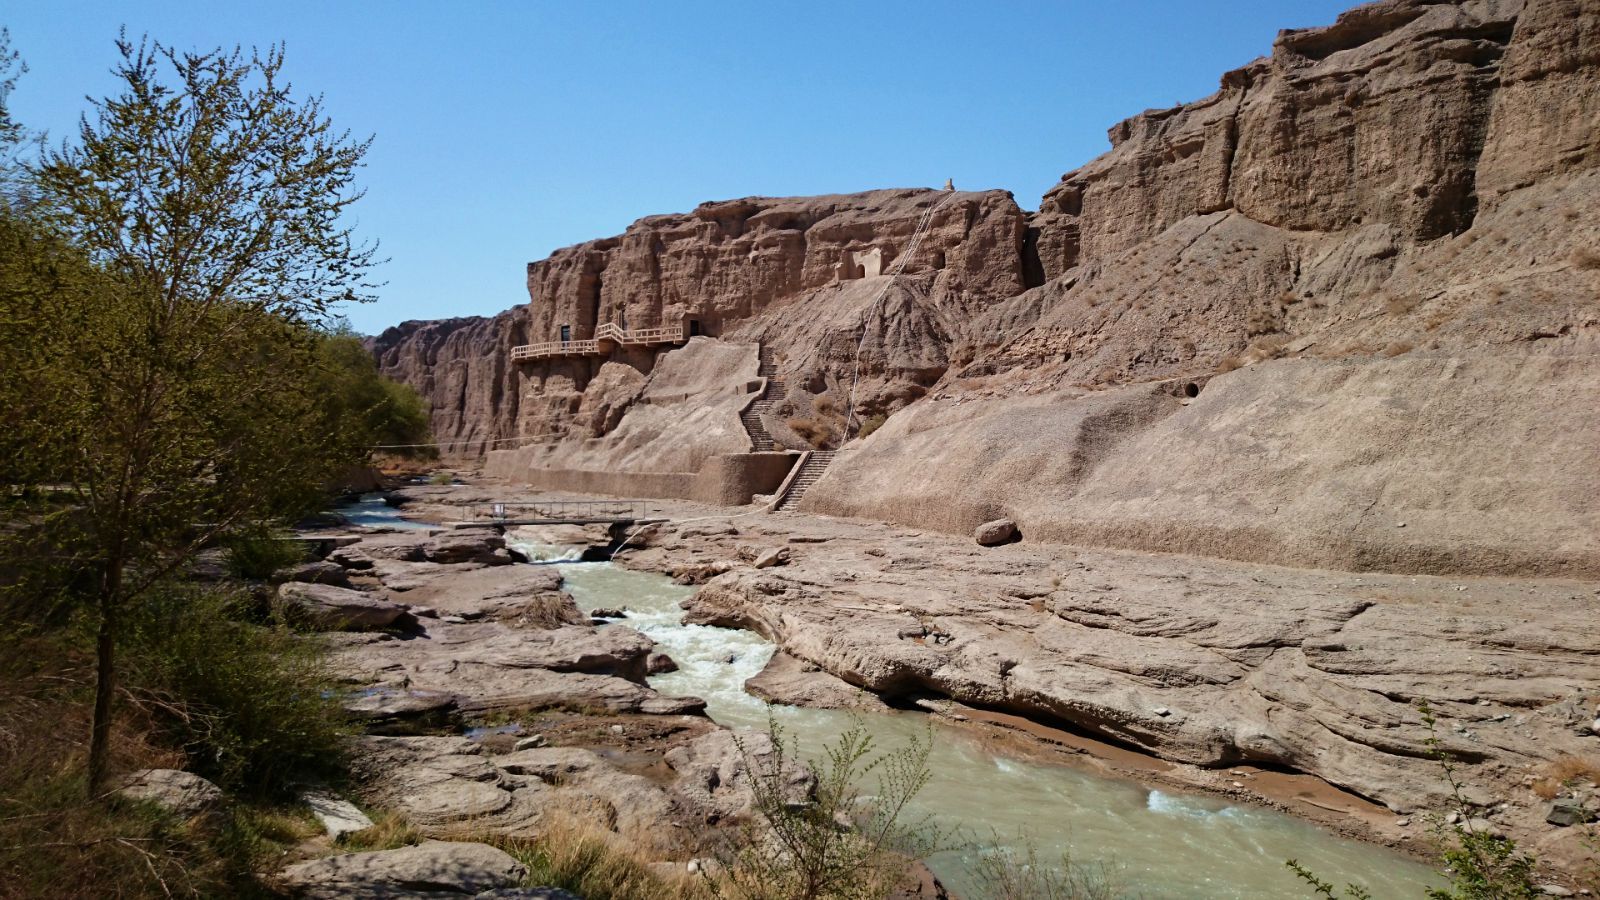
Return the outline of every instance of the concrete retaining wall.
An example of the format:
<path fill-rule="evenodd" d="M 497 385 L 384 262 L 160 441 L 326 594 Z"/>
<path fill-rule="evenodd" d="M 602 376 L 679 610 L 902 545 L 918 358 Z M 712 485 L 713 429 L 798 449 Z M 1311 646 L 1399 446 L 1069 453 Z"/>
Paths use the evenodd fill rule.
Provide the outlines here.
<path fill-rule="evenodd" d="M 542 489 L 611 496 L 693 500 L 715 505 L 732 506 L 748 504 L 754 495 L 774 492 L 779 487 L 797 458 L 797 454 L 780 452 L 718 455 L 709 458 L 697 473 L 649 473 L 537 468 L 530 465 L 528 452 L 520 450 L 489 451 L 485 463 L 485 474 Z"/>

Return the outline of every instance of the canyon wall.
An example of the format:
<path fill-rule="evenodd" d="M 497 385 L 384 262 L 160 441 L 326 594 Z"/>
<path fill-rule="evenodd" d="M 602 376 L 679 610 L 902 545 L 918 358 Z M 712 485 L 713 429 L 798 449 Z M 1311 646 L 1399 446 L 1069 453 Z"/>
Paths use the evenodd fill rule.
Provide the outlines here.
<path fill-rule="evenodd" d="M 1110 129 L 1111 151 L 1064 176 L 1029 216 L 1004 192 L 876 191 L 845 196 L 708 202 L 689 214 L 643 218 L 620 236 L 568 248 L 528 267 L 529 304 L 494 318 L 404 324 L 374 340 L 383 370 L 420 387 L 431 402 L 440 439 L 462 451 L 539 442 L 529 457 L 644 473 L 725 452 L 738 441 L 737 396 L 759 388 L 753 347 L 767 350 L 790 389 L 766 423 L 782 444 L 839 441 L 852 392 L 859 417 L 887 416 L 877 433 L 849 444 L 801 507 L 955 531 L 1007 514 L 1032 538 L 1319 566 L 1433 572 L 1600 575 L 1600 520 L 1584 501 L 1600 460 L 1600 327 L 1600 0 L 1388 0 L 1347 11 L 1332 26 L 1281 33 L 1270 55 L 1223 75 L 1218 92 L 1194 103 L 1142 113 Z M 554 338 L 562 324 L 583 338 L 604 321 L 640 328 L 683 320 L 724 343 L 749 347 L 745 367 L 705 385 L 711 425 L 664 440 L 671 418 L 651 399 L 656 370 L 685 349 L 511 365 L 509 347 Z M 919 218 L 933 209 L 931 232 L 913 255 L 908 245 Z"/>

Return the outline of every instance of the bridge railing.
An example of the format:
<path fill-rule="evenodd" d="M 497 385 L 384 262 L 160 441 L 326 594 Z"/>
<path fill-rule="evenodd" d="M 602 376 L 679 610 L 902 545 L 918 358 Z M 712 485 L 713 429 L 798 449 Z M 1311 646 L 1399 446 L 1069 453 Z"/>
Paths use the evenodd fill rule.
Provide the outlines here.
<path fill-rule="evenodd" d="M 600 352 L 598 339 L 555 341 L 512 347 L 511 358 L 515 360 L 530 359 L 557 356 L 582 355 L 596 355 Z"/>
<path fill-rule="evenodd" d="M 648 502 L 633 500 L 586 500 L 582 501 L 538 501 L 522 503 L 493 503 L 488 506 L 474 509 L 474 518 L 489 521 L 517 521 L 533 519 L 566 520 L 640 520 L 648 517 L 650 511 Z"/>
<path fill-rule="evenodd" d="M 523 360 L 562 356 L 597 355 L 603 352 L 601 344 L 619 344 L 625 346 L 645 346 L 668 343 L 682 343 L 686 338 L 686 327 L 681 321 L 675 325 L 647 329 L 625 330 L 609 322 L 599 325 L 592 339 L 545 342 L 513 347 L 511 353 L 512 360 Z"/>

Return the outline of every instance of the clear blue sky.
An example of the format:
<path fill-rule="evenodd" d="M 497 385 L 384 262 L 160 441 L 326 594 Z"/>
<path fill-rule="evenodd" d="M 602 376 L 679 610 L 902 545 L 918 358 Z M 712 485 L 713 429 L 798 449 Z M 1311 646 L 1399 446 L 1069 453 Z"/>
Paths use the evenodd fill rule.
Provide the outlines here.
<path fill-rule="evenodd" d="M 405 319 L 494 313 L 525 300 L 524 265 L 562 246 L 617 233 L 644 215 L 688 210 L 702 201 L 752 195 L 782 196 L 955 183 L 962 189 L 1005 188 L 1028 210 L 1063 173 L 1107 150 L 1106 129 L 1122 117 L 1211 94 L 1221 73 L 1268 52 L 1278 29 L 1326 24 L 1355 0 L 1191 0 L 1015 2 L 632 2 L 228 2 L 13 0 L 0 13 L 30 68 L 12 99 L 14 116 L 58 139 L 69 134 L 89 95 L 109 94 L 118 26 L 188 49 L 287 42 L 287 67 L 298 90 L 322 92 L 336 124 L 374 137 L 358 224 L 388 255 L 379 302 L 347 311 L 356 328 L 372 333 Z"/>

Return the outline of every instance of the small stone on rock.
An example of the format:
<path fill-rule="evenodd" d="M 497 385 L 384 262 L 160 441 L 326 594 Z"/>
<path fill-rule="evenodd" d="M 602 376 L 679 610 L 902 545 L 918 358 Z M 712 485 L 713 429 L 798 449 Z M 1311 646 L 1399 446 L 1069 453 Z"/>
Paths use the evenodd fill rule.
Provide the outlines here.
<path fill-rule="evenodd" d="M 998 519 L 979 525 L 974 532 L 974 539 L 980 546 L 994 546 L 1006 543 L 1014 538 L 1018 532 L 1015 522 L 1009 519 Z"/>
<path fill-rule="evenodd" d="M 541 734 L 535 734 L 519 739 L 513 746 L 514 751 L 521 751 L 540 748 L 546 746 L 547 740 L 545 736 Z"/>
<path fill-rule="evenodd" d="M 788 548 L 773 548 L 761 553 L 755 560 L 753 565 L 757 570 L 786 564 L 790 559 Z"/>

